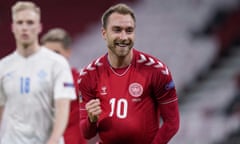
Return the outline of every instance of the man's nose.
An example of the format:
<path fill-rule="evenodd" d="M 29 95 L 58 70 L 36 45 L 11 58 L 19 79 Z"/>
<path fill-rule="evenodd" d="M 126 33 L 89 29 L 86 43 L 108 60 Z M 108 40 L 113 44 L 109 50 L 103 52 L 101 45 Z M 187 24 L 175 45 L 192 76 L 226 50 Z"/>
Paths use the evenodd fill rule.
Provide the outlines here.
<path fill-rule="evenodd" d="M 28 24 L 27 23 L 23 23 L 22 26 L 22 30 L 25 30 L 23 31 L 27 30 L 28 26 Z"/>
<path fill-rule="evenodd" d="M 124 40 L 127 39 L 127 33 L 124 31 L 123 30 L 120 34 L 120 39 Z"/>

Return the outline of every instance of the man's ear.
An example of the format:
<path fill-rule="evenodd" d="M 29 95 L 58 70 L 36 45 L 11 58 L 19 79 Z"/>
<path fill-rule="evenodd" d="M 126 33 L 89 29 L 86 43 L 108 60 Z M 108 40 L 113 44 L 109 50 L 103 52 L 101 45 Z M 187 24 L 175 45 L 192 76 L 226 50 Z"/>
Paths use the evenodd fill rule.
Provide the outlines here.
<path fill-rule="evenodd" d="M 101 30 L 102 36 L 105 41 L 106 39 L 106 32 L 105 28 L 102 27 Z"/>
<path fill-rule="evenodd" d="M 43 26 L 41 22 L 39 25 L 39 33 L 41 33 L 43 29 Z"/>
<path fill-rule="evenodd" d="M 67 48 L 69 49 L 66 49 L 66 58 L 69 59 L 71 55 L 72 51 L 71 52 L 71 48 Z"/>
<path fill-rule="evenodd" d="M 14 33 L 14 27 L 12 22 L 11 25 L 11 32 Z"/>

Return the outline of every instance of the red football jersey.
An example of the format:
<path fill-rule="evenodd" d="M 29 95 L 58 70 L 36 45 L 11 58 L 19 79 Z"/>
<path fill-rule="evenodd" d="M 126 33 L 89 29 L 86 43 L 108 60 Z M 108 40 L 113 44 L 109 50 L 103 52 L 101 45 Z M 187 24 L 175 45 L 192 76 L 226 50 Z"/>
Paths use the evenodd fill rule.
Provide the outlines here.
<path fill-rule="evenodd" d="M 176 91 L 174 85 L 171 75 L 167 67 L 159 60 L 149 55 L 133 49 L 133 59 L 131 63 L 128 67 L 121 69 L 115 69 L 110 66 L 106 54 L 93 62 L 80 72 L 79 84 L 79 88 L 81 92 L 83 101 L 81 104 L 81 121 L 87 121 L 87 113 L 85 109 L 85 105 L 89 100 L 98 98 L 100 99 L 102 111 L 98 121 L 96 130 L 99 134 L 102 143 L 107 144 L 149 144 L 153 142 L 154 137 L 155 137 L 160 125 L 160 115 L 161 111 L 158 107 L 162 104 L 165 104 L 177 101 Z M 85 135 L 94 135 L 91 133 L 85 133 Z M 86 126 L 86 122 L 83 128 L 92 126 Z M 121 74 L 117 73 L 121 70 Z"/>
<path fill-rule="evenodd" d="M 70 106 L 70 110 L 68 124 L 64 133 L 64 138 L 65 144 L 86 144 L 86 140 L 84 139 L 80 129 L 80 109 L 79 102 L 80 104 L 79 97 L 78 86 L 77 81 L 79 74 L 77 70 L 73 68 L 72 69 L 72 73 L 74 81 L 75 88 L 77 96 L 77 98 L 75 100 L 71 101 Z"/>

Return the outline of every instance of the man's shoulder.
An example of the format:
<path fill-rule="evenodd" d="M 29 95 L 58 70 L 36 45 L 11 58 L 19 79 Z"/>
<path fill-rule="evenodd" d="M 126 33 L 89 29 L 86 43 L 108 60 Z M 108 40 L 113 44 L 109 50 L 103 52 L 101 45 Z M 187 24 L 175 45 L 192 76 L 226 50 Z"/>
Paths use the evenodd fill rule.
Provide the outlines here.
<path fill-rule="evenodd" d="M 0 59 L 0 64 L 2 65 L 10 63 L 12 61 L 17 58 L 16 56 L 16 52 L 12 52 L 14 53 L 11 53 Z"/>
<path fill-rule="evenodd" d="M 134 50 L 135 60 L 136 65 L 144 67 L 155 68 L 160 68 L 166 66 L 163 61 L 162 61 L 158 58 L 157 57 L 147 53 L 140 51 Z"/>
<path fill-rule="evenodd" d="M 83 76 L 87 74 L 93 74 L 93 75 L 97 73 L 102 70 L 104 70 L 104 65 L 106 64 L 105 55 L 104 55 L 100 57 L 99 57 L 96 59 L 95 59 L 83 68 L 80 70 L 80 76 Z"/>
<path fill-rule="evenodd" d="M 144 72 L 148 74 L 150 73 L 161 74 L 168 76 L 169 75 L 169 71 L 167 65 L 162 61 L 154 56 L 151 55 L 144 52 L 134 50 L 135 56 L 135 65 L 136 69 L 137 69 L 142 72 Z"/>
<path fill-rule="evenodd" d="M 66 59 L 66 58 L 61 55 L 56 53 L 51 50 L 48 49 L 44 47 L 42 47 L 41 50 L 41 54 L 42 60 L 45 60 L 49 62 L 64 64 L 68 63 Z"/>

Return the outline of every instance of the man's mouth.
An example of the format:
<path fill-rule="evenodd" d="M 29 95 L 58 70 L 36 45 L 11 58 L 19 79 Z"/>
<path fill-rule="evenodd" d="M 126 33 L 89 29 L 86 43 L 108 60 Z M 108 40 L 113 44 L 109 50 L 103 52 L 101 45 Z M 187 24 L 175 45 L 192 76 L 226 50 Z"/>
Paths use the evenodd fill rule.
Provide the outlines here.
<path fill-rule="evenodd" d="M 27 39 L 29 37 L 28 34 L 23 34 L 21 35 L 23 39 Z"/>
<path fill-rule="evenodd" d="M 121 47 L 125 47 L 130 45 L 130 43 L 127 43 L 115 42 L 115 45 Z"/>

